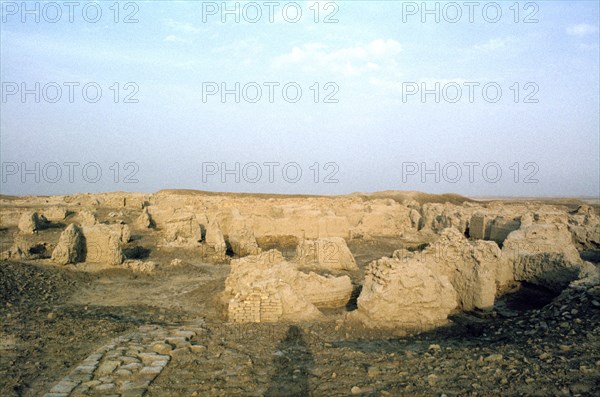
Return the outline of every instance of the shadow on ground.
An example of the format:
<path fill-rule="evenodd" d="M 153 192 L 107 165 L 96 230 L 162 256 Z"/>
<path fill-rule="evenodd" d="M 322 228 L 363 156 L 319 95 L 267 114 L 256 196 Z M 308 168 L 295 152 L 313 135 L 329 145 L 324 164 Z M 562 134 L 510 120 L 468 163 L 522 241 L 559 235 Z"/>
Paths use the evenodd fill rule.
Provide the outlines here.
<path fill-rule="evenodd" d="M 293 325 L 288 328 L 286 337 L 277 345 L 276 358 L 273 363 L 276 371 L 271 379 L 270 385 L 264 397 L 278 397 L 287 396 L 302 397 L 310 395 L 309 390 L 308 376 L 310 371 L 314 365 L 314 359 L 305 340 L 304 333 L 299 327 Z"/>

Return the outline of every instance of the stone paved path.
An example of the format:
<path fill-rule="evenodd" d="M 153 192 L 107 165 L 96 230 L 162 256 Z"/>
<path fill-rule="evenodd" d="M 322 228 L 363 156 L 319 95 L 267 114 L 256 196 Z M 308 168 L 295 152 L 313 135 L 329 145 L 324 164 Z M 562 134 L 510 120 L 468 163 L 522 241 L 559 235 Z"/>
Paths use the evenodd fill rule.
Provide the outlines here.
<path fill-rule="evenodd" d="M 112 396 L 127 397 L 136 397 L 143 396 L 149 386 L 168 364 L 172 358 L 180 353 L 205 349 L 204 345 L 197 345 L 193 338 L 204 329 L 199 325 L 176 327 L 161 327 L 153 325 L 141 326 L 138 330 L 126 335 L 122 336 L 103 346 L 90 355 L 54 386 L 42 397 Z"/>

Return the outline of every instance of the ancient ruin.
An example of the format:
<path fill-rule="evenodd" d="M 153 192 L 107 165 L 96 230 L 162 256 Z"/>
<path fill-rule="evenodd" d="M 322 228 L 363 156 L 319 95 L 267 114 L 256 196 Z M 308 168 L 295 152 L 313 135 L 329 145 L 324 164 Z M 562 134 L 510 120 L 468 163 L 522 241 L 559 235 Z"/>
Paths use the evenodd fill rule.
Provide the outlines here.
<path fill-rule="evenodd" d="M 121 193 L 57 197 L 50 200 L 3 198 L 0 213 L 3 228 L 0 271 L 11 269 L 4 279 L 14 306 L 34 286 L 9 272 L 41 272 L 62 272 L 57 282 L 71 273 L 87 275 L 65 284 L 41 290 L 34 303 L 59 292 L 72 296 L 64 307 L 52 300 L 43 316 L 44 325 L 70 318 L 71 307 L 87 307 L 81 321 L 87 321 L 94 311 L 143 306 L 160 308 L 147 321 L 178 323 L 184 317 L 209 319 L 212 325 L 196 325 L 192 328 L 141 328 L 142 335 L 128 334 L 126 342 L 107 345 L 51 384 L 44 384 L 49 396 L 114 394 L 139 396 L 151 389 L 161 372 L 188 355 L 212 361 L 212 349 L 223 344 L 220 332 L 232 333 L 231 327 L 274 327 L 285 334 L 288 327 L 310 327 L 303 332 L 325 351 L 375 338 L 406 337 L 456 331 L 456 327 L 464 327 L 467 337 L 512 338 L 511 328 L 523 329 L 519 335 L 543 340 L 538 333 L 559 330 L 592 333 L 600 305 L 599 274 L 600 221 L 597 206 L 548 201 L 476 201 L 458 196 L 436 196 L 397 192 L 325 197 L 268 197 L 176 191 L 163 191 L 148 195 Z M 190 338 L 189 329 L 201 336 L 205 327 L 213 330 L 205 335 L 211 347 Z M 439 340 L 426 350 L 432 358 L 444 351 Z M 368 379 L 384 375 L 383 369 L 372 366 L 365 373 Z M 483 364 L 500 360 L 494 351 L 487 348 Z M 245 340 L 273 340 L 272 334 L 244 336 Z M 588 343 L 580 355 L 594 353 Z M 134 312 L 124 312 L 120 318 L 135 318 Z M 519 307 L 538 304 L 533 312 Z M 417 367 L 421 361 L 402 356 Z M 537 316 L 532 332 L 529 316 Z M 516 299 L 521 290 L 528 296 Z M 585 371 L 592 371 L 587 358 Z M 11 305 L 2 310 L 17 310 Z M 235 363 L 247 360 L 237 357 Z"/>
<path fill-rule="evenodd" d="M 293 261 L 304 267 L 315 268 L 326 270 L 336 270 L 357 271 L 359 270 L 355 260 L 350 251 L 344 239 L 340 237 L 330 237 L 314 240 L 304 240 L 300 241 L 296 249 L 296 255 Z"/>
<path fill-rule="evenodd" d="M 228 301 L 228 320 L 235 322 L 307 321 L 322 319 L 323 315 L 317 307 L 337 307 L 344 306 L 348 301 L 352 292 L 351 280 L 347 276 L 339 277 L 323 277 L 312 272 L 307 274 L 299 271 L 294 263 L 286 261 L 280 252 L 276 250 L 271 250 L 257 255 L 231 261 L 231 271 L 225 283 L 224 299 Z"/>
<path fill-rule="evenodd" d="M 65 265 L 65 264 L 81 262 L 85 260 L 86 252 L 86 246 L 83 234 L 80 228 L 74 224 L 70 224 L 61 234 L 58 243 L 52 253 L 52 260 L 58 264 Z"/>
<path fill-rule="evenodd" d="M 45 217 L 43 215 L 41 216 L 36 212 L 27 212 L 22 215 L 19 220 L 18 227 L 20 232 L 24 234 L 32 234 L 39 230 L 43 228 L 47 222 Z"/>
<path fill-rule="evenodd" d="M 123 261 L 123 257 L 121 241 L 121 236 L 110 227 L 102 224 L 98 224 L 93 226 L 87 226 L 82 228 L 82 232 L 85 240 L 85 262 L 98 263 L 110 265 L 120 265 Z"/>
<path fill-rule="evenodd" d="M 358 310 L 351 313 L 353 318 L 357 318 L 369 327 L 411 329 L 422 331 L 446 323 L 448 315 L 457 305 L 456 293 L 446 276 L 437 276 L 427 267 L 415 266 L 395 258 L 382 258 L 371 263 L 367 269 L 363 289 L 358 299 Z"/>
<path fill-rule="evenodd" d="M 209 223 L 206 227 L 205 245 L 207 248 L 207 256 L 214 256 L 218 260 L 225 260 L 227 248 L 225 240 L 218 221 L 214 221 Z"/>

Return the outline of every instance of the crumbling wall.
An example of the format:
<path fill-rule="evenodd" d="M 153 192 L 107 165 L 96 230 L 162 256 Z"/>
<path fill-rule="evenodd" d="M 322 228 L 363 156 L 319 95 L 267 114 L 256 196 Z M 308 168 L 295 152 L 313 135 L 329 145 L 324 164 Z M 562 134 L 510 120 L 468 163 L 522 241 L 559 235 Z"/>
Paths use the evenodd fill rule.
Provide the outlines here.
<path fill-rule="evenodd" d="M 456 292 L 446 277 L 434 274 L 429 268 L 408 263 L 396 258 L 382 258 L 370 263 L 365 276 L 365 283 L 357 302 L 358 306 L 357 310 L 351 313 L 350 318 L 357 319 L 367 326 L 373 328 L 414 328 L 422 330 L 443 324 L 447 321 L 448 314 L 457 306 Z"/>
<path fill-rule="evenodd" d="M 578 278 L 580 271 L 584 268 L 584 263 L 581 259 L 578 252 L 573 243 L 567 225 L 560 224 L 531 224 L 511 233 L 505 241 L 502 251 L 503 256 L 507 259 L 512 271 L 514 280 L 521 281 L 526 281 L 559 291 Z"/>
<path fill-rule="evenodd" d="M 102 224 L 98 224 L 93 226 L 83 227 L 82 230 L 85 240 L 85 261 L 92 263 L 100 263 L 110 265 L 120 265 L 123 261 L 123 256 L 120 235 L 115 232 L 110 226 Z"/>
<path fill-rule="evenodd" d="M 303 267 L 308 267 L 317 269 L 334 270 L 359 271 L 358 266 L 344 239 L 337 237 L 332 237 L 328 238 L 323 238 L 315 240 L 301 240 L 297 247 L 294 261 Z"/>
<path fill-rule="evenodd" d="M 228 321 L 241 323 L 256 322 L 276 322 L 280 320 L 283 314 L 283 309 L 281 300 L 278 294 L 273 291 L 269 292 L 256 289 L 244 297 L 239 297 L 235 299 L 231 299 L 228 308 Z"/>
<path fill-rule="evenodd" d="M 19 218 L 18 227 L 20 233 L 25 234 L 32 234 L 45 227 L 47 223 L 46 217 L 40 216 L 37 212 L 31 211 L 25 213 Z"/>
<path fill-rule="evenodd" d="M 84 236 L 80 228 L 74 224 L 70 224 L 61 234 L 58 243 L 52 253 L 52 260 L 56 263 L 62 265 L 77 263 L 85 260 L 85 253 L 86 249 Z"/>
<path fill-rule="evenodd" d="M 294 263 L 287 262 L 279 251 L 271 250 L 257 255 L 249 256 L 231 261 L 231 271 L 225 282 L 224 298 L 228 305 L 228 320 L 234 322 L 308 321 L 323 319 L 323 315 L 316 307 L 339 307 L 347 304 L 352 292 L 352 285 L 349 277 L 324 277 L 312 272 L 308 274 L 299 271 Z"/>

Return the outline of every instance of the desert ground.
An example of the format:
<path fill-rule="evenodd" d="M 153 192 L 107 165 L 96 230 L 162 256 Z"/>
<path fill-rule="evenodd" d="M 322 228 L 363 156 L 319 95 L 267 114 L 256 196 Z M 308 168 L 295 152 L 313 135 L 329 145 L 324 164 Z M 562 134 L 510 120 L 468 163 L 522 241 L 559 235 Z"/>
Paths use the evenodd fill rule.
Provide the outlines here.
<path fill-rule="evenodd" d="M 541 396 L 600 396 L 600 203 L 575 199 L 472 199 L 456 195 L 437 195 L 396 191 L 338 196 L 299 196 L 215 193 L 167 189 L 153 194 L 123 193 L 85 194 L 66 196 L 0 196 L 0 318 L 0 395 L 5 396 L 470 396 L 512 395 Z"/>

